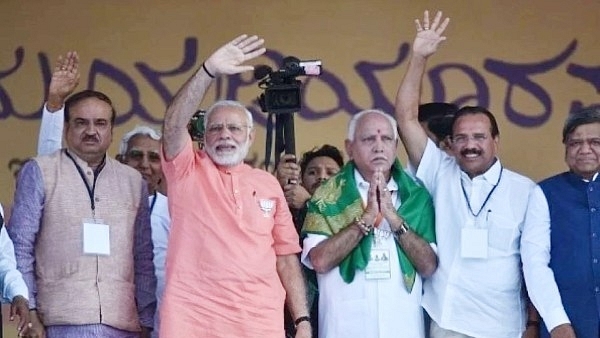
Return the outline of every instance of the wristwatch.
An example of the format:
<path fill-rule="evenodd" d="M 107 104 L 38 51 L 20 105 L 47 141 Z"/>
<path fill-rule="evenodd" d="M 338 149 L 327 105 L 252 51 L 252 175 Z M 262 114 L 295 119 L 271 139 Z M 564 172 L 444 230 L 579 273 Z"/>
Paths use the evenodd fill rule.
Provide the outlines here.
<path fill-rule="evenodd" d="M 407 232 L 408 232 L 409 228 L 409 227 L 405 220 L 403 218 L 401 222 L 401 223 L 397 230 L 396 229 L 393 233 L 397 240 L 398 239 Z"/>

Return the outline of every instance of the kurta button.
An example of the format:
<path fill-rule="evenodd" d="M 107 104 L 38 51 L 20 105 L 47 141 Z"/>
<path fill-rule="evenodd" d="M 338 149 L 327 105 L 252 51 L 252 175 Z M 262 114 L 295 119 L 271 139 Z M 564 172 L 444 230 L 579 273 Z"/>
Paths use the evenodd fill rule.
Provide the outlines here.
<path fill-rule="evenodd" d="M 594 188 L 590 186 L 589 189 L 589 191 L 593 191 L 594 189 Z"/>
<path fill-rule="evenodd" d="M 597 237 L 597 234 L 596 233 L 592 233 L 592 237 L 595 238 Z"/>
<path fill-rule="evenodd" d="M 594 208 L 593 206 L 590 210 L 592 211 L 590 212 L 595 212 L 596 210 L 595 206 Z"/>
<path fill-rule="evenodd" d="M 89 171 L 88 170 L 87 175 L 91 175 L 90 176 L 93 174 L 91 173 L 93 172 Z"/>
<path fill-rule="evenodd" d="M 100 200 L 99 196 L 98 198 L 97 196 L 95 199 L 96 202 L 99 202 Z"/>
<path fill-rule="evenodd" d="M 594 290 L 596 293 L 600 292 L 600 287 L 596 286 Z"/>
<path fill-rule="evenodd" d="M 594 264 L 597 264 L 598 263 L 598 259 L 594 258 L 593 261 Z"/>

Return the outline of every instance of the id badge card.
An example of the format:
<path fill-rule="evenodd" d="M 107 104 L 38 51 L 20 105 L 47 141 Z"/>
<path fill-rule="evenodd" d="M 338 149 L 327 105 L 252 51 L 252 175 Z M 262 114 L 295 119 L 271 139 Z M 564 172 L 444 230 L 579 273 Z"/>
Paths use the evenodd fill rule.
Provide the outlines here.
<path fill-rule="evenodd" d="M 461 233 L 461 258 L 477 258 L 484 259 L 488 257 L 488 230 L 483 228 L 472 228 L 462 228 Z"/>
<path fill-rule="evenodd" d="M 103 255 L 107 256 L 110 255 L 110 230 L 109 225 L 103 224 L 102 220 L 83 220 L 83 253 L 87 255 Z"/>
<path fill-rule="evenodd" d="M 371 250 L 369 262 L 365 270 L 366 279 L 370 280 L 391 279 L 390 257 L 390 251 L 386 249 L 376 249 L 372 248 Z"/>

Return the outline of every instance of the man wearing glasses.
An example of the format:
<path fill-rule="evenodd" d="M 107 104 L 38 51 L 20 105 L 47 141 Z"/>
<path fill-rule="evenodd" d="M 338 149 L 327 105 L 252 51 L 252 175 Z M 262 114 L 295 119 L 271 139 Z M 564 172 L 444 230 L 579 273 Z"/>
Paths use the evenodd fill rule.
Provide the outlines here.
<path fill-rule="evenodd" d="M 430 24 L 427 10 L 422 21 L 416 20 L 417 31 L 407 69 L 396 98 L 396 116 L 404 144 L 411 164 L 416 169 L 416 176 L 430 192 L 434 200 L 439 263 L 437 271 L 424 282 L 423 306 L 432 319 L 430 333 L 432 338 L 456 337 L 460 338 L 481 337 L 520 337 L 529 326 L 525 311 L 526 302 L 523 296 L 523 274 L 529 296 L 552 331 L 552 337 L 574 337 L 573 329 L 563 308 L 554 277 L 548 265 L 550 254 L 550 238 L 546 202 L 541 189 L 529 179 L 504 167 L 498 157 L 499 129 L 493 114 L 483 107 L 463 107 L 455 113 L 452 126 L 452 157 L 439 149 L 428 138 L 417 118 L 421 84 L 427 59 L 436 52 L 439 44 L 446 39 L 443 33 L 450 19 L 443 20 L 439 11 Z"/>
<path fill-rule="evenodd" d="M 248 166 L 243 161 L 255 136 L 252 114 L 238 101 L 219 101 L 208 109 L 204 117 L 205 124 L 204 149 L 195 151 L 187 126 L 216 76 L 236 74 L 254 69 L 244 63 L 264 53 L 263 40 L 255 36 L 242 35 L 223 46 L 213 53 L 181 88 L 167 109 L 164 122 L 163 169 L 169 188 L 169 203 L 172 219 L 167 267 L 167 281 L 161 315 L 161 337 L 253 337 L 276 338 L 284 337 L 284 299 L 296 323 L 296 338 L 311 337 L 311 328 L 302 273 L 297 254 L 300 250 L 299 241 L 286 200 L 276 178 L 268 172 Z"/>

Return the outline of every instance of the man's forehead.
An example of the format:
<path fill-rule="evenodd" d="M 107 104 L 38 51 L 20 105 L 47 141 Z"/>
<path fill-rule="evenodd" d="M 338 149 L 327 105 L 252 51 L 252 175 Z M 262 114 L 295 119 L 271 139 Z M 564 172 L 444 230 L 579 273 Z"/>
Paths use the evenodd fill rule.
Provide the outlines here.
<path fill-rule="evenodd" d="M 600 135 L 600 122 L 595 122 L 591 123 L 588 123 L 580 125 L 575 128 L 571 134 L 571 136 L 583 134 L 590 135 Z"/>
<path fill-rule="evenodd" d="M 488 129 L 491 128 L 492 124 L 489 118 L 485 114 L 481 113 L 476 113 L 472 114 L 466 114 L 458 117 L 454 123 L 454 126 L 469 127 L 476 127 L 474 126 L 480 127 L 482 126 Z"/>
<path fill-rule="evenodd" d="M 233 121 L 246 123 L 247 119 L 245 111 L 238 107 L 228 106 L 223 106 L 215 109 L 215 110 L 209 117 L 208 122 L 210 123 L 214 122 Z"/>
<path fill-rule="evenodd" d="M 357 126 L 357 131 L 356 129 L 357 134 L 365 136 L 366 135 L 393 135 L 393 131 L 390 123 L 384 120 L 372 120 L 370 121 L 366 120 Z"/>
<path fill-rule="evenodd" d="M 91 116 L 87 115 L 84 113 L 79 114 L 75 113 L 77 114 L 73 114 L 71 119 L 73 120 L 77 119 L 75 120 L 95 121 L 106 121 L 110 119 L 110 116 Z"/>
<path fill-rule="evenodd" d="M 71 111 L 81 111 L 100 110 L 105 111 L 112 112 L 112 108 L 110 104 L 98 98 L 94 97 L 87 97 L 76 102 L 71 105 L 70 108 Z"/>
<path fill-rule="evenodd" d="M 128 146 L 130 150 L 133 149 L 147 148 L 156 149 L 157 153 L 159 151 L 161 143 L 159 140 L 156 140 L 147 135 L 143 134 L 138 134 L 131 137 L 128 142 Z"/>
<path fill-rule="evenodd" d="M 129 150 L 144 151 L 150 152 L 153 153 L 160 153 L 160 148 L 158 147 L 155 148 L 153 147 L 148 148 L 141 145 L 130 145 Z"/>
<path fill-rule="evenodd" d="M 336 161 L 332 158 L 328 156 L 319 156 L 314 158 L 310 161 L 306 167 L 308 169 L 309 168 L 328 167 L 338 167 L 338 165 Z"/>

